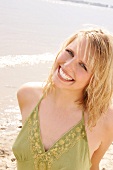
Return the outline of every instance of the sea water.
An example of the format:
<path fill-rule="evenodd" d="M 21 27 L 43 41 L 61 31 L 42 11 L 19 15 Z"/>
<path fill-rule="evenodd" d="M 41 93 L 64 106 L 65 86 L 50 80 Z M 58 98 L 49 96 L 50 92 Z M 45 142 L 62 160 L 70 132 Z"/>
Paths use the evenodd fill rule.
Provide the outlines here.
<path fill-rule="evenodd" d="M 113 11 L 113 0 L 102 0 L 104 1 L 98 0 L 83 0 L 43 0 L 10 0 L 10 2 L 6 0 L 1 0 L 0 3 L 0 68 L 5 67 L 9 67 L 7 66 L 13 67 L 17 65 L 33 65 L 41 62 L 54 60 L 56 55 L 57 50 L 65 38 L 76 30 L 88 24 L 95 25 L 99 25 L 106 28 L 111 31 L 113 31 L 113 25 L 112 21 Z"/>

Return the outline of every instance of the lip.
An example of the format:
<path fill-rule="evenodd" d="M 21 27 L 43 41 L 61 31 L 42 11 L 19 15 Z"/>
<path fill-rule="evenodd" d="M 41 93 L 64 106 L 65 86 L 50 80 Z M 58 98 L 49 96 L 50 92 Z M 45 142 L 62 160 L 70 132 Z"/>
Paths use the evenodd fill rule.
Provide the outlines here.
<path fill-rule="evenodd" d="M 66 82 L 71 82 L 76 81 L 71 77 L 63 70 L 64 73 L 71 78 L 73 79 L 71 80 L 66 80 L 62 78 L 60 74 L 60 70 L 61 66 L 59 66 L 58 69 L 58 77 L 62 80 Z"/>

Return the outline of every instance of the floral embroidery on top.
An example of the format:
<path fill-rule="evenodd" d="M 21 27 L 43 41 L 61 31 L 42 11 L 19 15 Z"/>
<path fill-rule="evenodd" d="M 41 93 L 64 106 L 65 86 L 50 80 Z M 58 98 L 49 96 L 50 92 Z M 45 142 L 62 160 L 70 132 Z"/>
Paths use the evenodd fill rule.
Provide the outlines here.
<path fill-rule="evenodd" d="M 44 148 L 41 140 L 40 133 L 40 128 L 38 116 L 37 117 L 38 111 L 38 107 L 36 107 L 33 112 L 33 114 L 29 117 L 28 121 L 29 125 L 28 135 L 29 135 L 30 148 L 32 152 L 34 160 L 34 164 L 35 170 L 51 170 L 51 165 L 52 167 L 53 162 L 55 159 L 59 159 L 62 154 L 66 152 L 76 144 L 80 139 L 85 137 L 86 136 L 85 132 L 85 128 L 84 125 L 83 120 L 78 124 L 75 126 L 61 137 L 46 153 L 44 150 Z"/>

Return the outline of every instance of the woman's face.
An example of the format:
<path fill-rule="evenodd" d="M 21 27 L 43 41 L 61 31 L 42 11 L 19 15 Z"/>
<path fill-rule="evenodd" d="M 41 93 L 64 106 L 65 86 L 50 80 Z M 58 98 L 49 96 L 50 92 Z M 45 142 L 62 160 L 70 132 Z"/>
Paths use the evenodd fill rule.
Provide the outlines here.
<path fill-rule="evenodd" d="M 85 44 L 85 40 L 82 40 L 81 45 L 81 46 L 78 51 L 78 55 L 77 52 L 77 39 L 76 39 L 66 47 L 58 56 L 56 60 L 55 70 L 53 74 L 52 80 L 56 87 L 69 90 L 76 90 L 83 91 L 84 89 L 88 84 L 92 75 L 90 70 L 86 63 L 86 56 L 84 59 Z"/>

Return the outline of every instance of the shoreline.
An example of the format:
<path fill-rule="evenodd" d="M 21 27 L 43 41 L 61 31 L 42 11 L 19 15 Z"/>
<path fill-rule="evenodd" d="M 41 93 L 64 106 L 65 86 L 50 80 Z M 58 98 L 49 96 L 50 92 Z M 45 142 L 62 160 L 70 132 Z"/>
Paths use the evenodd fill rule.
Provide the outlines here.
<path fill-rule="evenodd" d="M 76 3 L 85 5 L 89 5 L 99 7 L 109 8 L 113 8 L 113 5 L 110 5 L 105 3 L 95 2 L 91 2 L 87 0 L 88 1 L 78 0 L 67 0 L 68 2 Z M 66 0 L 60 0 L 65 2 Z"/>
<path fill-rule="evenodd" d="M 65 39 L 76 31 L 82 28 L 89 26 L 98 26 L 103 27 L 111 32 L 113 29 L 112 17 L 113 15 L 113 9 L 107 8 L 99 8 L 94 6 L 88 5 L 77 5 L 77 3 L 70 3 L 72 4 L 64 3 L 57 3 L 49 1 L 45 1 L 41 0 L 40 1 L 36 1 L 27 0 L 27 5 L 25 0 L 18 0 L 15 2 L 14 0 L 10 0 L 10 4 L 6 1 L 0 1 L 0 19 L 1 23 L 0 28 L 0 45 L 1 49 L 0 52 L 0 56 L 15 55 L 35 55 L 44 53 L 48 52 L 55 53 Z M 105 16 L 106 13 L 106 18 Z"/>

